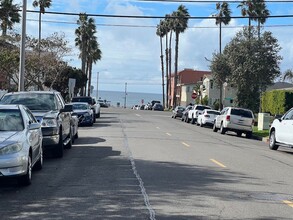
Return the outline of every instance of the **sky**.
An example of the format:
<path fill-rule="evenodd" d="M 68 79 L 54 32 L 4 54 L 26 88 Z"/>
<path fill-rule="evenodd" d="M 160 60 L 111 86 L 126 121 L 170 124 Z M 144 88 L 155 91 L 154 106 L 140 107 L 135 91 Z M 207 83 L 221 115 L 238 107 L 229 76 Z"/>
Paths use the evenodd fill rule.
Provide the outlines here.
<path fill-rule="evenodd" d="M 113 91 L 125 91 L 125 86 L 127 82 L 127 92 L 162 93 L 162 85 L 160 57 L 160 40 L 156 33 L 156 27 L 161 18 L 136 19 L 132 18 L 112 18 L 100 16 L 93 16 L 97 27 L 97 36 L 103 58 L 94 65 L 92 84 L 95 89 Z M 165 1 L 121 0 L 52 0 L 52 6 L 45 11 L 52 12 L 63 12 L 73 14 L 85 13 L 95 15 L 128 15 L 162 17 L 176 10 L 181 3 L 187 8 L 190 15 L 193 19 L 189 19 L 188 28 L 180 37 L 179 50 L 179 71 L 187 68 L 197 70 L 204 70 L 209 71 L 210 59 L 212 59 L 212 54 L 219 51 L 219 29 L 215 24 L 215 19 L 201 19 L 197 17 L 210 17 L 217 12 L 215 8 L 216 1 L 179 2 Z M 58 15 L 49 13 L 42 15 L 42 37 L 47 37 L 56 32 L 64 35 L 72 52 L 63 59 L 74 67 L 81 68 L 81 63 L 78 50 L 75 46 L 75 30 L 77 26 L 78 15 Z M 271 31 L 281 47 L 280 55 L 284 58 L 280 64 L 282 73 L 288 69 L 293 69 L 293 17 L 291 18 L 269 18 L 263 27 L 263 31 Z M 222 29 L 222 49 L 248 22 L 248 18 L 233 18 L 229 24 Z M 266 3 L 271 15 L 293 15 L 293 2 L 277 0 L 271 0 Z M 38 37 L 38 13 L 27 12 L 27 36 Z M 233 17 L 241 16 L 240 10 L 234 0 L 230 5 Z M 27 0 L 27 10 L 38 10 L 32 6 L 33 0 Z M 14 0 L 15 4 L 23 5 L 22 0 Z M 15 28 L 21 29 L 20 25 Z"/>

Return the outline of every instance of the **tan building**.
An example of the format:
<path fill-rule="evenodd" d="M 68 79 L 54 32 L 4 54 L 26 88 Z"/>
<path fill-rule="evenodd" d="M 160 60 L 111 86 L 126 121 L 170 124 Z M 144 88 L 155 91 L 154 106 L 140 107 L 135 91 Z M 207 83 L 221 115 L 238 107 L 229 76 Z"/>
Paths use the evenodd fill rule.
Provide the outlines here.
<path fill-rule="evenodd" d="M 183 70 L 178 72 L 178 77 L 176 89 L 176 94 L 177 104 L 180 105 L 184 105 L 188 104 L 191 97 L 192 91 L 194 87 L 198 82 L 203 80 L 204 75 L 209 75 L 212 73 L 209 71 L 202 71 L 190 69 L 185 69 Z M 173 106 L 173 102 L 174 82 L 174 72 L 171 76 L 171 90 L 168 96 L 170 105 L 168 106 Z M 194 103 L 194 102 L 195 101 L 191 102 Z"/>

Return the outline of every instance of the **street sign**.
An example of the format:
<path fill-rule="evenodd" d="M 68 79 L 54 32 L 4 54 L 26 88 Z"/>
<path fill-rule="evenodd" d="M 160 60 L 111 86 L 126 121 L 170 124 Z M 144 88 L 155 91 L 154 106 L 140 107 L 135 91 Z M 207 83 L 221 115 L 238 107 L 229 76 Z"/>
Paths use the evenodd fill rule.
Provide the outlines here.
<path fill-rule="evenodd" d="M 192 99 L 196 99 L 197 97 L 197 93 L 192 93 L 191 97 Z"/>

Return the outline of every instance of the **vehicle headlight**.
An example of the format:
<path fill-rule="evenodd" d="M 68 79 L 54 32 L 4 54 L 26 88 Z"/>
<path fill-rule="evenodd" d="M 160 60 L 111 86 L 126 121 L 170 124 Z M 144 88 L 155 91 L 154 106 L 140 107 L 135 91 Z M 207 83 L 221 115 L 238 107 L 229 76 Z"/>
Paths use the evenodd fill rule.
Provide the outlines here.
<path fill-rule="evenodd" d="M 41 126 L 44 127 L 57 127 L 57 120 L 52 118 L 53 119 L 49 119 L 49 117 L 47 120 L 45 117 L 42 121 Z"/>
<path fill-rule="evenodd" d="M 21 151 L 22 148 L 22 144 L 20 143 L 13 143 L 15 144 L 11 144 L 4 147 L 0 149 L 0 155 L 4 155 L 16 153 L 20 151 Z"/>

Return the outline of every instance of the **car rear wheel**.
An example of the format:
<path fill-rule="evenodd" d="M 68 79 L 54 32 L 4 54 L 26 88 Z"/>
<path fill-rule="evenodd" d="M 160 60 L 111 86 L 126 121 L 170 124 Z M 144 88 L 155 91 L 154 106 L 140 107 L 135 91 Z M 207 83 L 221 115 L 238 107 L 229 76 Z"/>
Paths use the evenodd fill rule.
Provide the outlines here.
<path fill-rule="evenodd" d="M 272 150 L 277 150 L 279 146 L 276 144 L 275 131 L 273 131 L 270 133 L 269 142 L 269 148 Z"/>
<path fill-rule="evenodd" d="M 216 123 L 214 122 L 213 128 L 213 132 L 217 132 L 218 130 L 217 126 L 216 128 Z"/>
<path fill-rule="evenodd" d="M 247 132 L 246 134 L 246 138 L 251 138 L 252 136 L 252 132 Z"/>
<path fill-rule="evenodd" d="M 226 132 L 226 129 L 224 127 L 222 122 L 220 128 L 220 133 L 223 134 L 227 133 Z"/>
<path fill-rule="evenodd" d="M 23 186 L 27 186 L 31 184 L 32 178 L 32 164 L 31 155 L 28 156 L 28 161 L 27 170 L 26 174 L 20 177 L 19 177 L 18 181 L 19 185 Z"/>
<path fill-rule="evenodd" d="M 239 137 L 241 137 L 242 136 L 242 132 L 239 132 L 238 130 L 237 135 Z"/>

